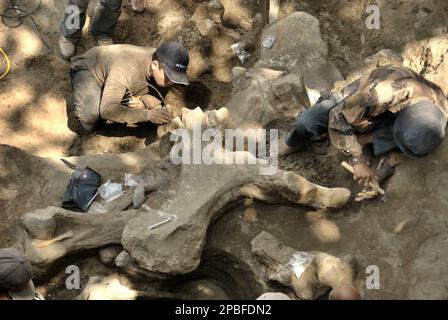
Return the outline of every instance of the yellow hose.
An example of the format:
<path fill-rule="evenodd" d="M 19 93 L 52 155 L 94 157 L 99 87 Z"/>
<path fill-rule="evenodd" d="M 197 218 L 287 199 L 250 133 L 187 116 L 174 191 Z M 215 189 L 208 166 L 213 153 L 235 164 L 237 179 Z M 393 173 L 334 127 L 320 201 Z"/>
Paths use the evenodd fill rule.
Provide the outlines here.
<path fill-rule="evenodd" d="M 4 56 L 6 63 L 6 69 L 4 73 L 0 76 L 0 80 L 1 80 L 6 77 L 10 70 L 10 62 L 7 56 L 3 50 L 4 49 L 0 48 L 0 53 Z"/>

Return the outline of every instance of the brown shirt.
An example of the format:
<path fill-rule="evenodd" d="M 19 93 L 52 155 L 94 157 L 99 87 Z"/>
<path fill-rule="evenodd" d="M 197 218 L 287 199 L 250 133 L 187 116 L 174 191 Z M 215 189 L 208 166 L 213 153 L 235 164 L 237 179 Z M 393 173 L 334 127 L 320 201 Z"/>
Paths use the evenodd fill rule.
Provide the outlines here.
<path fill-rule="evenodd" d="M 142 91 L 142 88 L 146 88 L 147 79 L 151 76 L 150 69 L 150 65 L 155 49 L 135 46 L 131 45 L 117 44 L 119 45 L 102 46 L 96 47 L 89 50 L 82 55 L 72 58 L 71 63 L 71 69 L 76 70 L 89 70 L 103 88 L 100 106 L 100 115 L 102 119 L 123 123 L 136 123 L 144 121 L 148 121 L 148 110 L 131 108 L 122 104 L 122 99 L 128 91 L 134 96 Z"/>
<path fill-rule="evenodd" d="M 356 133 L 365 133 L 372 130 L 375 118 L 387 112 L 396 113 L 415 103 L 428 100 L 438 107 L 448 118 L 448 102 L 443 92 L 438 86 L 422 77 L 408 68 L 395 66 L 385 66 L 376 69 L 343 88 L 342 93 L 344 100 L 330 111 L 329 133 L 332 144 L 338 149 L 354 156 L 362 155 L 362 146 L 357 142 Z"/>

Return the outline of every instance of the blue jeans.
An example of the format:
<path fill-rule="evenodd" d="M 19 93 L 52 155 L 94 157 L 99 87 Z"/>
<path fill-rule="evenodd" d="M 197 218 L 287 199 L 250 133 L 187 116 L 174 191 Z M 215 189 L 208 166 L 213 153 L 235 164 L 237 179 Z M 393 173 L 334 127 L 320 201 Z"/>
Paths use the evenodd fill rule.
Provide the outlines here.
<path fill-rule="evenodd" d="M 312 137 L 318 137 L 328 132 L 329 120 L 329 113 L 341 101 L 337 97 L 332 96 L 327 99 L 322 98 L 313 106 L 301 113 L 296 120 L 291 131 L 286 139 L 286 143 L 290 148 L 299 147 L 301 144 L 309 142 Z M 380 156 L 398 148 L 393 135 L 393 125 L 395 118 L 387 114 L 386 114 L 377 118 L 372 131 L 374 136 L 373 143 L 373 147 L 375 156 Z"/>

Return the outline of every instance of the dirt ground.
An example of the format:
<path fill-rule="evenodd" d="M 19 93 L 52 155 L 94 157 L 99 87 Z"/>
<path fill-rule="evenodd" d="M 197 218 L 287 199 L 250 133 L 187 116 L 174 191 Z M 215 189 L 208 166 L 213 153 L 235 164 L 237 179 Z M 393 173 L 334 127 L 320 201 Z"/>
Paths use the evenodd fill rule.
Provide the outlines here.
<path fill-rule="evenodd" d="M 32 154 L 43 156 L 87 155 L 101 153 L 123 153 L 143 147 L 156 140 L 156 129 L 153 125 L 134 128 L 118 125 L 104 125 L 93 134 L 80 138 L 68 129 L 66 112 L 70 91 L 68 65 L 48 50 L 38 38 L 30 20 L 26 19 L 22 26 L 13 30 L 0 23 L 0 47 L 8 54 L 12 64 L 11 72 L 4 80 L 0 80 L 0 143 L 12 145 Z M 365 0 L 283 0 L 281 4 L 280 17 L 299 10 L 308 12 L 320 20 L 323 38 L 328 42 L 330 57 L 344 77 L 357 70 L 365 58 L 384 48 L 395 50 L 404 56 L 408 64 L 424 75 L 430 75 L 445 59 L 430 56 L 431 52 L 425 49 L 432 38 L 441 38 L 440 43 L 448 39 L 448 3 L 444 0 L 369 1 Z M 115 35 L 115 42 L 155 47 L 161 40 L 174 36 L 183 38 L 190 49 L 199 55 L 210 54 L 211 67 L 205 68 L 199 58 L 191 71 L 194 75 L 194 86 L 187 90 L 174 89 L 167 93 L 167 101 L 183 106 L 213 109 L 224 106 L 232 91 L 229 75 L 232 67 L 241 64 L 235 59 L 226 60 L 220 53 L 235 38 L 244 36 L 255 37 L 257 29 L 255 15 L 260 9 L 256 1 L 221 0 L 225 8 L 224 23 L 225 33 L 217 40 L 206 44 L 206 53 L 186 22 L 200 2 L 191 0 L 163 0 L 149 1 L 147 10 L 141 14 L 134 13 L 126 0 Z M 359 227 L 364 221 L 359 217 L 360 207 L 353 205 L 344 212 L 337 213 L 329 219 L 328 228 L 345 235 L 339 242 L 323 241 L 314 231 L 304 209 L 298 208 L 268 206 L 256 203 L 259 221 L 250 226 L 241 222 L 241 208 L 236 208 L 217 221 L 209 232 L 217 238 L 209 238 L 209 247 L 221 241 L 221 246 L 232 246 L 238 251 L 237 242 L 241 241 L 240 252 L 247 252 L 249 241 L 263 229 L 271 232 L 287 245 L 303 250 L 326 250 L 330 253 L 344 251 L 356 254 L 361 251 L 374 260 L 378 256 L 398 249 L 388 242 L 388 235 L 371 233 L 366 237 L 381 239 L 376 250 L 371 242 L 355 243 L 353 240 L 363 236 L 351 230 L 366 230 Z M 312 146 L 311 150 L 299 155 L 290 156 L 280 162 L 280 168 L 295 171 L 313 182 L 326 186 L 341 185 L 355 189 L 348 175 L 337 167 L 342 158 L 324 141 Z M 41 7 L 33 16 L 43 35 L 52 49 L 56 51 L 59 35 L 58 26 L 67 1 L 43 0 Z M 372 292 L 369 298 L 402 298 L 407 296 L 406 267 L 397 285 L 380 293 Z M 366 30 L 364 23 L 366 17 L 365 8 L 370 4 L 377 4 L 381 11 L 381 30 Z M 81 53 L 96 44 L 85 28 L 85 34 L 77 52 Z M 97 257 L 93 253 L 85 263 L 93 270 L 106 274 Z M 63 273 L 42 287 L 49 292 L 56 290 Z M 28 9 L 34 7 L 38 0 L 17 0 L 18 6 Z M 218 236 L 224 225 L 228 231 L 225 239 Z M 253 52 L 253 57 L 243 66 L 248 67 L 255 61 L 257 53 Z M 439 52 L 448 54 L 448 45 L 440 45 Z M 5 1 L 0 4 L 0 12 L 4 10 Z M 0 236 L 0 244 L 8 242 Z M 416 238 L 425 238 L 424 232 Z M 367 266 L 370 261 L 361 261 Z M 448 87 L 442 86 L 446 93 Z"/>

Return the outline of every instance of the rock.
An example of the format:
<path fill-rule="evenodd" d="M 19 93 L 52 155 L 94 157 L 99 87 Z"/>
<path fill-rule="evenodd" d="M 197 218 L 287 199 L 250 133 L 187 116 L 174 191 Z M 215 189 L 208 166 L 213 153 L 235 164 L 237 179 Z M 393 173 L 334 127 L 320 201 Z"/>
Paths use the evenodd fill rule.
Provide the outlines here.
<path fill-rule="evenodd" d="M 343 81 L 344 79 L 334 64 L 330 62 L 326 62 L 315 66 L 314 65 L 308 68 L 308 72 L 303 73 L 303 78 L 306 91 L 308 98 L 308 102 L 310 106 L 314 105 L 321 96 L 322 94 L 330 92 L 334 85 L 337 81 Z"/>
<path fill-rule="evenodd" d="M 56 227 L 56 221 L 52 218 L 52 214 L 45 210 L 38 210 L 34 213 L 31 213 L 26 215 L 22 218 L 22 222 L 28 231 L 34 238 L 39 239 L 45 240 L 50 239 L 55 235 Z"/>
<path fill-rule="evenodd" d="M 276 40 L 272 48 L 261 48 L 260 55 L 260 61 L 254 66 L 259 67 L 269 67 L 278 68 L 285 70 L 301 69 L 306 66 L 311 66 L 327 62 L 328 50 L 327 45 L 322 38 L 318 19 L 304 12 L 296 12 L 278 21 L 264 29 L 262 33 L 262 38 L 269 36 L 275 36 Z M 291 35 L 291 30 L 295 31 Z"/>
<path fill-rule="evenodd" d="M 320 211 L 306 212 L 306 218 L 310 225 L 310 229 L 312 233 L 320 242 L 325 243 L 335 243 L 341 240 L 341 235 L 337 224 L 333 221 L 327 218 L 325 210 Z"/>
<path fill-rule="evenodd" d="M 190 62 L 187 70 L 187 74 L 190 80 L 194 80 L 196 79 L 210 68 L 210 63 L 209 58 L 205 56 L 202 52 L 194 48 L 189 50 L 189 52 Z"/>
<path fill-rule="evenodd" d="M 107 266 L 113 266 L 116 258 L 122 250 L 123 250 L 121 246 L 108 246 L 110 247 L 106 247 L 99 250 L 99 255 L 102 262 Z"/>
<path fill-rule="evenodd" d="M 255 129 L 265 127 L 273 121 L 285 117 L 274 109 L 270 103 L 269 97 L 269 93 L 272 87 L 272 83 L 276 80 L 281 78 L 284 74 L 283 72 L 264 68 L 255 68 L 247 71 L 245 77 L 240 78 L 238 90 L 232 96 L 230 100 L 227 104 L 229 111 L 230 120 L 229 128 L 238 128 L 243 130 L 248 129 Z M 241 108 L 242 105 L 252 106 L 249 108 Z"/>
<path fill-rule="evenodd" d="M 291 73 L 295 73 L 299 77 L 304 79 L 304 85 L 306 90 L 308 105 L 313 105 L 321 95 L 321 93 L 328 92 L 333 88 L 335 82 L 343 80 L 343 78 L 336 67 L 328 58 L 328 46 L 321 36 L 319 22 L 316 18 L 304 12 L 296 12 L 270 25 L 262 33 L 262 39 L 269 37 L 274 37 L 275 41 L 273 46 L 269 48 L 262 47 L 259 61 L 254 65 L 257 67 L 267 67 L 282 70 L 287 70 Z M 295 30 L 294 39 L 291 39 L 291 35 L 289 30 Z"/>
<path fill-rule="evenodd" d="M 118 275 L 115 274 L 107 277 L 102 277 L 96 276 L 90 277 L 89 280 L 81 293 L 75 300 L 135 300 L 138 296 L 138 292 L 122 284 Z"/>
<path fill-rule="evenodd" d="M 145 188 L 143 184 L 139 184 L 134 190 L 133 195 L 133 208 L 136 209 L 140 208 L 144 203 L 146 200 L 145 192 Z"/>
<path fill-rule="evenodd" d="M 220 1 L 225 9 L 224 14 L 222 18 L 223 22 L 230 23 L 234 25 L 242 28 L 246 31 L 251 31 L 253 27 L 253 22 L 252 18 L 255 14 L 254 9 L 257 8 L 257 1 L 252 0 L 241 2 L 236 4 L 234 0 L 220 0 Z"/>
<path fill-rule="evenodd" d="M 132 267 L 135 265 L 133 260 L 130 256 L 129 253 L 124 250 L 122 251 L 121 251 L 115 259 L 115 265 L 119 268 L 127 268 Z"/>
<path fill-rule="evenodd" d="M 199 32 L 203 37 L 212 38 L 218 36 L 219 32 L 218 28 L 215 22 L 210 19 L 204 19 L 206 20 L 201 20 L 197 25 Z"/>
<path fill-rule="evenodd" d="M 210 18 L 217 23 L 221 23 L 221 21 L 225 11 L 224 7 L 220 1 L 218 0 L 212 0 L 207 4 L 207 8 L 208 12 Z"/>
<path fill-rule="evenodd" d="M 193 14 L 190 19 L 193 21 L 197 24 L 204 20 L 206 20 L 208 17 L 208 11 L 207 4 L 205 3 L 200 3 L 196 8 Z"/>
<path fill-rule="evenodd" d="M 286 119 L 290 118 L 291 119 L 296 117 L 299 112 L 305 109 L 305 106 L 309 103 L 304 98 L 303 82 L 301 77 L 295 73 L 291 73 L 283 77 L 276 79 L 272 82 L 271 90 L 269 94 L 269 100 L 271 105 L 282 117 Z"/>
<path fill-rule="evenodd" d="M 425 78 L 435 83 L 441 87 L 446 95 L 448 92 L 448 80 L 446 76 L 448 72 L 448 54 L 447 50 L 448 42 L 444 34 L 439 36 L 435 36 L 427 40 L 414 43 L 410 43 L 406 45 L 403 51 L 404 65 L 425 76 Z"/>
<path fill-rule="evenodd" d="M 322 93 L 328 92 L 334 87 L 334 83 L 343 79 L 341 75 L 333 63 L 329 61 L 327 44 L 323 40 L 320 33 L 319 21 L 309 14 L 302 12 L 296 12 L 274 23 L 263 30 L 262 38 L 275 37 L 275 42 L 271 48 L 261 48 L 260 58 L 252 69 L 246 71 L 244 75 L 237 73 L 234 77 L 235 91 L 228 104 L 231 120 L 231 128 L 250 128 L 267 127 L 272 123 L 279 121 L 290 122 L 303 110 L 314 103 Z M 296 30 L 293 41 L 289 30 Z M 244 110 L 240 105 L 249 105 L 252 107 Z"/>

